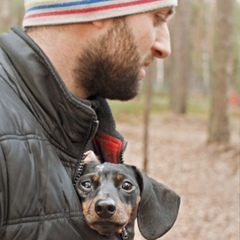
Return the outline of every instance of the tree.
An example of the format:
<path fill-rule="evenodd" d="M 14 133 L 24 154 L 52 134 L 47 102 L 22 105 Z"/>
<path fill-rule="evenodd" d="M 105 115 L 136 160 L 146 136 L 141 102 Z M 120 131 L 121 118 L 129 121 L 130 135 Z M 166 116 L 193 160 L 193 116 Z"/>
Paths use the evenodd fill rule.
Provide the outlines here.
<path fill-rule="evenodd" d="M 151 65 L 148 70 L 147 73 L 147 81 L 145 81 L 146 93 L 145 100 L 144 119 L 144 123 L 143 150 L 143 169 L 147 174 L 148 170 L 148 163 L 149 161 L 148 156 L 149 156 L 148 152 L 149 134 L 150 116 L 152 99 L 153 91 L 153 84 L 157 77 L 157 61 L 155 60 Z"/>
<path fill-rule="evenodd" d="M 214 26 L 214 49 L 212 63 L 211 90 L 211 107 L 210 112 L 209 131 L 209 135 L 208 142 L 228 143 L 230 138 L 229 121 L 229 85 L 232 74 L 233 54 L 232 56 L 233 38 L 233 20 L 232 16 L 234 7 L 234 0 L 216 0 L 216 9 Z"/>
<path fill-rule="evenodd" d="M 15 0 L 1 0 L 0 3 L 0 31 L 5 31 L 9 29 L 12 25 L 16 25 L 21 26 L 22 19 L 24 14 L 24 10 L 23 1 Z"/>
<path fill-rule="evenodd" d="M 169 78 L 170 86 L 170 106 L 173 112 L 182 114 L 186 113 L 187 109 L 187 103 L 189 83 L 192 73 L 191 47 L 191 0 L 184 0 L 179 3 L 173 25 L 173 29 L 171 29 L 172 43 L 172 48 L 174 53 L 171 57 L 171 63 L 170 61 L 171 68 L 171 72 Z"/>

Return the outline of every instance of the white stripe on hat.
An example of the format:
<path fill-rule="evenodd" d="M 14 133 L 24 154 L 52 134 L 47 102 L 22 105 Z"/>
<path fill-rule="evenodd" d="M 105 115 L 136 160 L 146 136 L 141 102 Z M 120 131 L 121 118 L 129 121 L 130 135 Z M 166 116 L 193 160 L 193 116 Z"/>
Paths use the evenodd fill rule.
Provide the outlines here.
<path fill-rule="evenodd" d="M 176 6 L 178 1 L 178 0 L 111 0 L 44 0 L 25 0 L 25 7 L 26 11 L 23 22 L 23 27 L 46 25 L 69 24 L 69 23 L 86 22 L 102 19 L 115 17 L 138 13 L 149 11 L 169 6 Z"/>

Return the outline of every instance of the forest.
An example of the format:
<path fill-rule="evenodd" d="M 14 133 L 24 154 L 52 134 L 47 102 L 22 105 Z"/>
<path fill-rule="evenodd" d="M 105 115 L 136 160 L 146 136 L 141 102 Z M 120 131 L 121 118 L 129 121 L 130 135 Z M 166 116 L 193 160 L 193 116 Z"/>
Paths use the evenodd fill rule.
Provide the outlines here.
<path fill-rule="evenodd" d="M 175 15 L 169 22 L 172 50 L 171 56 L 165 60 L 155 60 L 149 69 L 140 94 L 136 99 L 128 102 L 109 101 L 116 119 L 118 129 L 128 141 L 128 146 L 125 156 L 125 162 L 133 164 L 142 169 L 155 179 L 162 182 L 178 192 L 182 199 L 178 220 L 172 230 L 161 239 L 166 240 L 182 239 L 187 240 L 238 240 L 240 236 L 239 227 L 240 222 L 239 211 L 239 193 L 240 138 L 240 0 L 204 0 L 200 1 L 186 0 L 180 0 Z M 0 0 L 0 32 L 8 31 L 12 25 L 20 26 L 24 12 L 23 0 Z M 136 240 L 142 239 L 137 231 Z"/>
<path fill-rule="evenodd" d="M 200 96 L 209 99 L 209 117 L 208 140 L 210 142 L 229 143 L 231 135 L 229 128 L 230 111 L 231 105 L 239 106 L 240 102 L 240 22 L 239 14 L 240 12 L 240 0 L 206 0 L 202 1 L 180 0 L 175 16 L 169 23 L 172 42 L 172 54 L 168 59 L 163 61 L 159 60 L 155 62 L 149 70 L 148 75 L 149 80 L 145 85 L 143 89 L 149 94 L 166 93 L 169 100 L 169 110 L 177 114 L 185 114 L 188 112 L 189 96 Z M 0 5 L 0 32 L 6 31 L 13 25 L 21 26 L 21 23 L 24 12 L 23 0 L 1 0 Z M 239 114 L 238 110 L 235 115 Z"/>

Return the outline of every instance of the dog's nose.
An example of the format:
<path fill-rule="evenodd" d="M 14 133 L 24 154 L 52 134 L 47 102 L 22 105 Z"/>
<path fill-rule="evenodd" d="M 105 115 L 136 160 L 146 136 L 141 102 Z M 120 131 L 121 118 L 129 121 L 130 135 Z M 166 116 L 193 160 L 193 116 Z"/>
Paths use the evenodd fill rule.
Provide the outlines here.
<path fill-rule="evenodd" d="M 95 211 L 99 217 L 104 218 L 109 218 L 115 213 L 116 209 L 116 204 L 114 200 L 112 199 L 102 199 L 98 200 L 95 204 Z"/>

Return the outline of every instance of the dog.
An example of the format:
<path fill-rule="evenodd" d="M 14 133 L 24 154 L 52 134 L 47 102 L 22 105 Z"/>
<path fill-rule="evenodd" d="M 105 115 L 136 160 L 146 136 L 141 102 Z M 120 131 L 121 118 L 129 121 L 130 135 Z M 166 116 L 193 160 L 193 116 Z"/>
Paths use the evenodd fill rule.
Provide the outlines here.
<path fill-rule="evenodd" d="M 158 238 L 167 232 L 173 225 L 177 217 L 180 203 L 180 199 L 178 195 L 170 189 L 150 178 L 133 166 L 124 164 L 101 163 L 93 157 L 92 153 L 90 153 L 84 167 L 83 175 L 78 180 L 76 184 L 76 188 L 81 200 L 85 220 L 89 227 L 95 230 L 101 235 L 110 237 L 116 234 L 121 234 L 123 239 L 130 240 L 134 238 L 134 223 L 137 217 L 140 233 L 148 240 Z"/>

